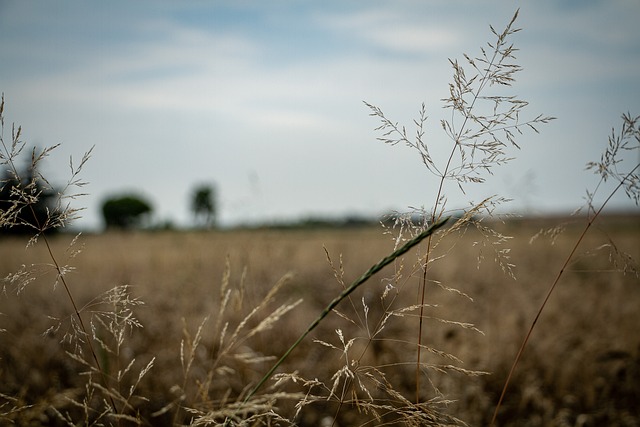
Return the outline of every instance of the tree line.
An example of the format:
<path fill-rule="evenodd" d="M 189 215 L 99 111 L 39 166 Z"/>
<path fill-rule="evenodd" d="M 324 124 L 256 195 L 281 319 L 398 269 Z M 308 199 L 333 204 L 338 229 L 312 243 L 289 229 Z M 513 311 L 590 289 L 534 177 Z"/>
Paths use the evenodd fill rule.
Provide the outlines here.
<path fill-rule="evenodd" d="M 0 227 L 0 234 L 30 234 L 49 221 L 58 201 L 57 193 L 50 184 L 42 179 L 35 168 L 29 165 L 21 171 L 7 170 L 1 171 L 0 180 L 0 216 L 15 215 L 17 219 L 12 227 Z M 104 225 L 107 230 L 112 229 L 130 230 L 153 226 L 150 221 L 154 206 L 144 197 L 135 193 L 123 193 L 106 198 L 101 205 L 101 212 Z M 193 215 L 193 226 L 197 228 L 208 229 L 216 227 L 217 215 L 217 196 L 215 184 L 197 184 L 190 194 L 190 210 Z M 29 200 L 24 198 L 25 188 L 32 194 L 40 195 Z M 52 227 L 51 232 L 58 229 Z"/>
<path fill-rule="evenodd" d="M 144 197 L 131 193 L 108 198 L 103 202 L 101 207 L 103 220 L 107 229 L 126 229 L 143 228 L 150 225 L 149 220 L 154 208 Z M 217 213 L 217 204 L 215 186 L 212 184 L 200 184 L 193 189 L 190 198 L 190 209 L 193 215 L 193 223 L 194 227 L 204 229 L 210 229 L 216 227 Z"/>

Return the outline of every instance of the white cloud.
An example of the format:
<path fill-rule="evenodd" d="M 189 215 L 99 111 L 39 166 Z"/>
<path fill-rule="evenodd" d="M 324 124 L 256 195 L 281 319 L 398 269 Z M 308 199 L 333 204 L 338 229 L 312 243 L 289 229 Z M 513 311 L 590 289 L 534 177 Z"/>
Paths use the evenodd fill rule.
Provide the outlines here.
<path fill-rule="evenodd" d="M 449 29 L 443 26 L 436 28 L 426 28 L 422 26 L 407 27 L 397 28 L 399 29 L 387 28 L 365 34 L 369 39 L 379 45 L 396 52 L 412 54 L 431 54 L 446 51 L 450 51 L 451 47 L 457 45 L 460 41 L 460 37 Z"/>
<path fill-rule="evenodd" d="M 433 20 L 416 20 L 416 16 L 405 12 L 401 13 L 396 9 L 371 8 L 349 13 L 333 14 L 325 14 L 318 17 L 318 21 L 333 31 L 338 31 L 366 42 L 370 47 L 379 48 L 390 53 L 419 55 L 432 54 L 450 50 L 462 40 L 464 36 L 459 29 L 446 24 L 444 20 L 437 22 Z"/>

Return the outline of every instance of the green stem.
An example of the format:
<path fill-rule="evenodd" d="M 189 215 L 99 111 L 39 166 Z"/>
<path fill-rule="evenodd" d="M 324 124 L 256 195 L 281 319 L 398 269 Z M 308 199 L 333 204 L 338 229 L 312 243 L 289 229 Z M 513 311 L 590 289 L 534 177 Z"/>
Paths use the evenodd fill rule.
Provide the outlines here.
<path fill-rule="evenodd" d="M 323 319 L 344 299 L 348 296 L 361 285 L 386 266 L 418 244 L 424 239 L 432 234 L 446 223 L 449 218 L 444 218 L 434 223 L 425 230 L 370 268 L 328 304 L 316 320 L 312 322 L 307 329 L 293 344 L 275 364 L 263 377 L 245 398 L 243 403 L 247 403 L 249 400 L 257 391 L 267 381 L 290 354 Z"/>

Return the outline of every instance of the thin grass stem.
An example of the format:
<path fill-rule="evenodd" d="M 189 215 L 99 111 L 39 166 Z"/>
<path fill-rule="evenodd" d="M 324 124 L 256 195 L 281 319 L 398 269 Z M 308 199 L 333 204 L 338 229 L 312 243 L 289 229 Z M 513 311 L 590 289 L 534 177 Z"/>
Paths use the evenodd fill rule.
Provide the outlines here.
<path fill-rule="evenodd" d="M 415 403 L 420 404 L 420 376 L 421 356 L 423 329 L 423 318 L 426 295 L 426 289 L 428 281 L 428 267 L 432 244 L 432 235 L 430 235 L 427 241 L 427 245 L 424 266 L 421 288 L 419 323 L 417 345 L 417 355 L 415 376 L 416 388 Z M 461 139 L 465 132 L 466 126 L 470 116 L 466 113 L 461 127 L 454 139 L 454 144 L 448 157 L 447 162 L 440 180 L 433 210 L 431 216 L 431 221 L 434 222 L 442 216 L 442 213 L 438 214 L 438 205 L 441 198 L 445 180 L 447 177 L 457 148 L 459 148 Z M 492 58 L 485 70 L 485 72 L 480 81 L 478 89 L 475 93 L 471 103 L 467 111 L 472 111 L 479 97 L 487 82 L 500 50 L 501 43 L 500 37 L 496 43 Z M 507 34 L 518 15 L 517 10 L 511 21 L 503 33 L 503 36 Z"/>
<path fill-rule="evenodd" d="M 592 218 L 589 218 L 585 227 L 566 259 L 549 289 L 518 351 L 504 385 L 498 402 L 493 414 L 490 427 L 494 425 L 497 417 L 498 412 L 501 406 L 511 379 L 520 360 L 527 344 L 538 321 L 550 297 L 567 267 L 571 261 L 577 249 L 594 222 L 614 195 L 634 173 L 636 169 L 640 168 L 640 164 L 638 164 L 626 175 L 609 195 L 596 212 Z"/>
<path fill-rule="evenodd" d="M 100 374 L 104 386 L 108 389 L 109 385 L 105 374 L 102 368 L 92 343 L 91 337 L 84 323 L 77 305 L 65 278 L 63 270 L 54 254 L 49 241 L 45 233 L 46 225 L 41 224 L 38 216 L 35 211 L 33 204 L 29 202 L 28 207 L 33 218 L 34 218 L 37 231 L 37 235 L 41 235 L 47 250 L 56 270 L 56 273 L 60 279 L 78 320 L 80 326 L 87 339 L 87 343 L 96 367 Z M 2 145 L 14 176 L 20 176 L 9 151 L 3 141 Z M 113 397 L 109 394 L 109 399 L 114 412 L 118 413 Z M 2 97 L 2 107 L 4 107 L 4 94 Z M 32 163 L 35 156 L 35 152 L 32 156 Z"/>

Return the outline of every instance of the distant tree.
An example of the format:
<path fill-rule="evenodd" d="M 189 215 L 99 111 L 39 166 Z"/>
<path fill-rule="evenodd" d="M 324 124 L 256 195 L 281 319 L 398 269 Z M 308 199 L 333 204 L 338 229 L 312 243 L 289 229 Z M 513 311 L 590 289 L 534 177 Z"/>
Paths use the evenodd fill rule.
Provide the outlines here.
<path fill-rule="evenodd" d="M 141 223 L 146 214 L 149 214 L 153 211 L 151 205 L 140 197 L 133 195 L 126 195 L 109 199 L 104 202 L 102 208 L 103 217 L 107 228 L 115 228 L 128 229 L 140 227 Z"/>
<path fill-rule="evenodd" d="M 192 197 L 191 208 L 194 215 L 195 223 L 206 228 L 210 228 L 215 225 L 217 210 L 215 193 L 215 189 L 212 185 L 204 184 L 196 187 L 193 192 Z"/>
<path fill-rule="evenodd" d="M 0 180 L 0 215 L 2 227 L 0 229 L 0 234 L 35 234 L 45 231 L 56 232 L 55 218 L 56 194 L 40 176 L 37 172 L 35 162 L 30 162 L 24 170 L 17 172 L 11 168 L 4 170 Z M 32 158 L 37 158 L 35 149 Z"/>

